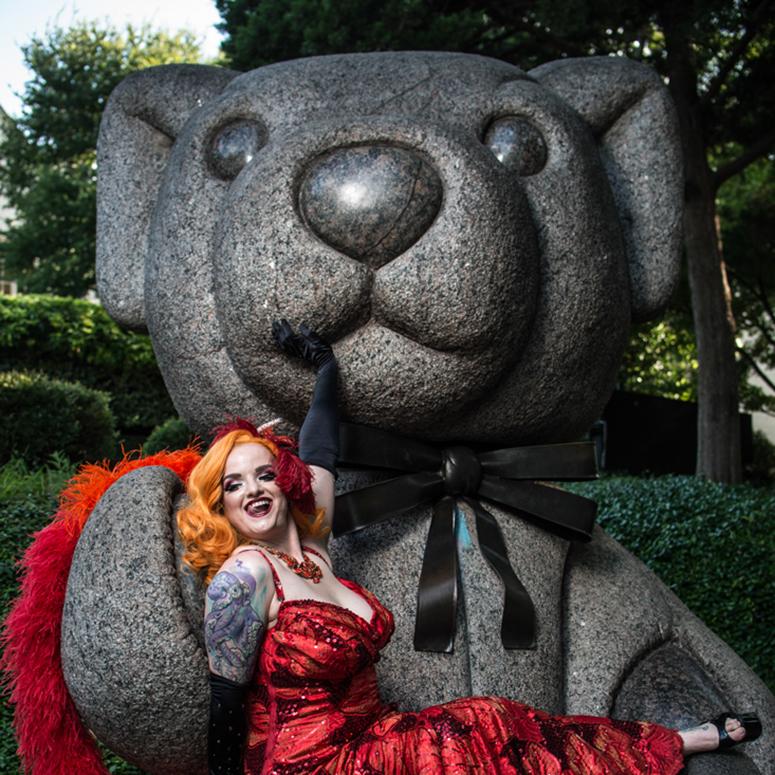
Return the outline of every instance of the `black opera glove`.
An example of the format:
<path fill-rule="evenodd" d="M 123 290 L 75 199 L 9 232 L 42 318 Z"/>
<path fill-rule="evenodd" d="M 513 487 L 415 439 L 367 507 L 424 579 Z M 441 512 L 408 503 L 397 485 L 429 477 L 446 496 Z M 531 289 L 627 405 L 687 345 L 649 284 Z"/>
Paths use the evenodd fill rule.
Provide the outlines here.
<path fill-rule="evenodd" d="M 245 740 L 247 723 L 247 714 L 245 702 L 248 684 L 239 684 L 211 672 L 209 674 L 211 695 L 208 731 L 208 767 L 209 775 L 243 775 L 243 748 Z"/>
<path fill-rule="evenodd" d="M 331 346 L 305 324 L 299 325 L 299 333 L 295 333 L 286 319 L 273 321 L 272 328 L 273 336 L 279 348 L 288 354 L 302 359 L 310 363 L 317 369 L 336 359 Z"/>
<path fill-rule="evenodd" d="M 286 320 L 273 321 L 273 336 L 280 349 L 293 356 L 301 358 L 315 366 L 317 374 L 312 400 L 299 432 L 299 457 L 307 464 L 321 467 L 336 475 L 336 464 L 339 452 L 339 427 L 337 397 L 338 366 L 331 346 L 303 323 L 299 328 L 299 334 L 295 333 Z"/>

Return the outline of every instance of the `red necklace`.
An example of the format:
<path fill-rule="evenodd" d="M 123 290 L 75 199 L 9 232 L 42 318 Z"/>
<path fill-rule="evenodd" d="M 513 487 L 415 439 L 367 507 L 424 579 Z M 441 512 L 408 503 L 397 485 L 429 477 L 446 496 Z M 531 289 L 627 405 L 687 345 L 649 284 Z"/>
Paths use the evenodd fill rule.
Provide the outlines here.
<path fill-rule="evenodd" d="M 302 551 L 304 560 L 301 563 L 289 554 L 265 545 L 261 545 L 261 548 L 280 559 L 293 573 L 303 578 L 311 580 L 316 584 L 322 580 L 322 569 L 315 563 Z"/>

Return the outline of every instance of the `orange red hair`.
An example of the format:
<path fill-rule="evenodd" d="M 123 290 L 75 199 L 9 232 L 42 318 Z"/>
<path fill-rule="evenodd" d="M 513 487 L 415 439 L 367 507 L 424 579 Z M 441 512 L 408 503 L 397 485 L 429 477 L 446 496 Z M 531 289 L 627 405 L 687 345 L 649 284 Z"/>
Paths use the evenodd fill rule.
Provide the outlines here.
<path fill-rule="evenodd" d="M 214 443 L 191 472 L 187 482 L 188 504 L 177 513 L 177 524 L 185 548 L 183 562 L 198 573 L 202 573 L 207 585 L 236 547 L 249 541 L 238 533 L 222 512 L 222 480 L 227 458 L 236 445 L 257 443 L 267 448 L 275 458 L 276 484 L 288 498 L 291 514 L 302 536 L 321 536 L 327 529 L 323 526 L 324 510 L 315 508 L 311 482 L 312 474 L 308 467 L 294 454 L 295 442 L 292 438 L 275 434 L 268 430 L 257 431 L 249 422 L 238 421 L 217 431 Z"/>

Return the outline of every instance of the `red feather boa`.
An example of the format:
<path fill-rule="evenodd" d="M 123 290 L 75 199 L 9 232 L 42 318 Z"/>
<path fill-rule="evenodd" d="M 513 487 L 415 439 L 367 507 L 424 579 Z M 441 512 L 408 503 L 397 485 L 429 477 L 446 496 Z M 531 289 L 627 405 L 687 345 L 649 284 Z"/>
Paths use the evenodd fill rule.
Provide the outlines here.
<path fill-rule="evenodd" d="M 75 547 L 82 530 L 97 501 L 115 481 L 128 472 L 147 466 L 163 466 L 169 468 L 184 482 L 201 456 L 196 448 L 188 448 L 174 452 L 163 452 L 144 458 L 128 455 L 113 468 L 106 465 L 89 465 L 82 467 L 60 496 L 60 504 L 50 524 L 37 533 L 20 563 L 22 577 L 19 595 L 5 621 L 0 641 L 5 648 L 0 667 L 4 673 L 5 689 L 15 707 L 14 725 L 18 742 L 18 754 L 25 772 L 35 775 L 108 775 L 95 742 L 80 720 L 65 683 L 61 666 L 60 641 L 62 616 L 66 587 Z"/>

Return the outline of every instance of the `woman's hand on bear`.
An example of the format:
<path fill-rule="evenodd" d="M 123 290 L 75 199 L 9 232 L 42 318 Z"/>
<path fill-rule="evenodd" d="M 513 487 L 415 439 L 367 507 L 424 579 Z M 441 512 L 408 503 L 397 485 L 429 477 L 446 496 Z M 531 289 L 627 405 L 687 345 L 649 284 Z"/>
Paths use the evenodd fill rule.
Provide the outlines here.
<path fill-rule="evenodd" d="M 335 357 L 331 346 L 305 324 L 300 324 L 298 333 L 295 332 L 286 319 L 273 320 L 272 329 L 273 337 L 279 348 L 288 354 L 302 359 L 312 364 L 317 369 L 334 360 Z"/>

